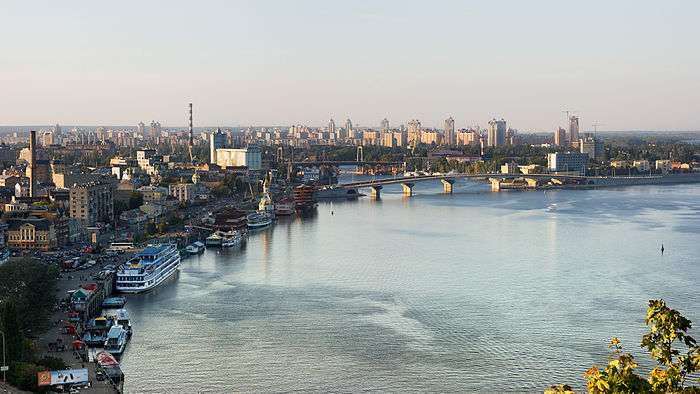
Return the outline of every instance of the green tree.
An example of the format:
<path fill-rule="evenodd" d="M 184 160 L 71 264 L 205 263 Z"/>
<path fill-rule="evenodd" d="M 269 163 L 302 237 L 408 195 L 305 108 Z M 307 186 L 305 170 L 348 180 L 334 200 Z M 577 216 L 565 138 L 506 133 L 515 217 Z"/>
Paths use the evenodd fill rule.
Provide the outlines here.
<path fill-rule="evenodd" d="M 7 360 L 12 362 L 25 361 L 29 359 L 30 352 L 30 348 L 24 335 L 19 320 L 18 313 L 13 301 L 3 301 L 0 313 L 0 328 L 5 334 L 6 356 Z"/>
<path fill-rule="evenodd" d="M 140 207 L 143 203 L 143 195 L 140 193 L 136 192 L 132 192 L 129 199 L 129 209 L 134 209 Z"/>
<path fill-rule="evenodd" d="M 11 304 L 22 314 L 18 314 L 18 319 L 21 330 L 25 331 L 45 325 L 56 301 L 55 295 L 58 272 L 58 268 L 54 265 L 46 265 L 36 260 L 30 259 L 22 259 L 8 262 L 0 266 L 0 305 Z"/>
<path fill-rule="evenodd" d="M 607 365 L 603 370 L 594 365 L 585 373 L 588 393 L 700 393 L 700 386 L 686 387 L 685 383 L 688 376 L 700 371 L 700 349 L 693 338 L 686 333 L 691 327 L 691 321 L 682 316 L 679 312 L 668 307 L 663 300 L 650 300 L 645 322 L 650 328 L 650 332 L 642 337 L 641 347 L 648 351 L 657 364 L 647 378 L 634 373 L 638 365 L 631 354 L 624 353 L 619 339 L 613 338 L 609 346 L 613 350 Z M 560 393 L 559 389 L 564 386 L 552 386 L 546 393 Z M 683 346 L 686 350 L 680 351 Z"/>

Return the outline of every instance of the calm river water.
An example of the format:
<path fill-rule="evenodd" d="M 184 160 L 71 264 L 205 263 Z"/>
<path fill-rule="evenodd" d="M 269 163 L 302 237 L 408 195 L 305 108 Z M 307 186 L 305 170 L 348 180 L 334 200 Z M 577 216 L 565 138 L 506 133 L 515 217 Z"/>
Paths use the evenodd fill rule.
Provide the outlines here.
<path fill-rule="evenodd" d="M 619 336 L 626 348 L 644 360 L 639 344 L 645 330 L 644 319 L 647 299 L 662 298 L 695 322 L 700 322 L 700 185 L 646 186 L 604 190 L 490 193 L 484 184 L 457 182 L 454 195 L 444 195 L 439 182 L 417 184 L 413 198 L 402 198 L 399 186 L 385 187 L 380 202 L 365 198 L 355 201 L 320 204 L 315 217 L 282 219 L 272 228 L 250 236 L 246 249 L 223 254 L 211 248 L 204 255 L 184 260 L 178 278 L 150 294 L 130 297 L 127 307 L 132 316 L 135 333 L 122 360 L 127 392 L 352 392 L 365 391 L 472 392 L 537 392 L 557 382 L 584 387 L 583 372 L 594 363 L 604 363 L 610 336 Z M 667 253 L 659 254 L 662 242 Z"/>

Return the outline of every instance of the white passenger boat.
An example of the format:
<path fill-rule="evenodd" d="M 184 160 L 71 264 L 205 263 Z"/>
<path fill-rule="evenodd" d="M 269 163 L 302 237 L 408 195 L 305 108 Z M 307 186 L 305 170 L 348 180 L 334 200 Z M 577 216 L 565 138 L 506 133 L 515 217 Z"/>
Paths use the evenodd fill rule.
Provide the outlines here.
<path fill-rule="evenodd" d="M 115 319 L 115 324 L 122 326 L 127 332 L 127 338 L 130 338 L 132 334 L 132 328 L 129 315 L 126 309 L 120 309 L 116 311 L 114 321 Z"/>
<path fill-rule="evenodd" d="M 141 252 L 121 266 L 117 272 L 116 285 L 116 290 L 123 293 L 138 293 L 147 291 L 156 287 L 176 273 L 181 261 L 180 255 L 175 244 L 154 244 L 148 246 Z"/>
<path fill-rule="evenodd" d="M 233 248 L 240 247 L 245 241 L 245 235 L 239 232 L 235 231 L 234 232 L 226 233 L 223 235 L 221 244 L 222 248 Z"/>
<path fill-rule="evenodd" d="M 104 344 L 104 349 L 111 354 L 116 355 L 121 355 L 125 349 L 128 338 L 128 334 L 126 330 L 120 325 L 113 325 L 110 329 L 107 335 L 107 338 Z"/>
<path fill-rule="evenodd" d="M 272 217 L 266 212 L 258 211 L 247 215 L 247 223 L 248 227 L 252 229 L 256 229 L 263 228 L 269 226 L 272 222 Z"/>
<path fill-rule="evenodd" d="M 188 253 L 188 254 L 193 255 L 200 254 L 204 252 L 205 248 L 205 244 L 199 241 L 197 241 L 189 245 L 185 248 Z"/>

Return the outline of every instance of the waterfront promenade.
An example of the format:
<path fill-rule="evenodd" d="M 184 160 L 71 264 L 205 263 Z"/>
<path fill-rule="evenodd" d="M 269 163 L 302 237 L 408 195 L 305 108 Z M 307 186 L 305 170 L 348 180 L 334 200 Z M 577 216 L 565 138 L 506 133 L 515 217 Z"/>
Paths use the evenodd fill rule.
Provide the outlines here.
<path fill-rule="evenodd" d="M 96 363 L 83 361 L 71 347 L 72 342 L 77 339 L 74 335 L 63 333 L 63 322 L 66 318 L 67 309 L 60 307 L 61 301 L 67 297 L 67 292 L 78 288 L 83 284 L 93 282 L 92 275 L 100 271 L 105 264 L 117 264 L 116 260 L 107 262 L 101 262 L 89 269 L 70 272 L 62 272 L 57 284 L 56 297 L 59 303 L 50 320 L 50 327 L 45 331 L 39 334 L 36 343 L 40 357 L 48 356 L 62 359 L 70 369 L 88 368 L 90 387 L 80 390 L 81 393 L 93 393 L 98 394 L 115 393 L 119 391 L 108 380 L 98 381 L 96 377 Z M 66 346 L 64 351 L 51 351 L 48 344 L 58 342 Z M 119 261 L 123 261 L 125 257 L 120 255 Z"/>

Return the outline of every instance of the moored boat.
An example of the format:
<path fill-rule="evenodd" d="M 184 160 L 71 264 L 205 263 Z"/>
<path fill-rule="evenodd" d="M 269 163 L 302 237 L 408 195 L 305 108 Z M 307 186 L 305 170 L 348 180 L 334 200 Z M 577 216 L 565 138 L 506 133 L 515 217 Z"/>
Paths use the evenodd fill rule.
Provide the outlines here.
<path fill-rule="evenodd" d="M 352 199 L 357 198 L 361 196 L 355 188 L 347 188 L 335 186 L 327 186 L 317 190 L 314 195 L 318 199 Z"/>
<path fill-rule="evenodd" d="M 295 210 L 295 203 L 293 199 L 288 198 L 284 198 L 275 204 L 275 214 L 279 216 L 288 216 L 293 214 Z"/>
<path fill-rule="evenodd" d="M 222 239 L 222 243 L 221 244 L 222 248 L 231 248 L 240 247 L 245 241 L 245 235 L 237 231 L 226 233 L 225 234 Z"/>
<path fill-rule="evenodd" d="M 132 328 L 129 315 L 126 309 L 120 309 L 116 311 L 114 319 L 117 325 L 122 326 L 127 332 L 127 337 L 131 337 L 132 333 Z"/>
<path fill-rule="evenodd" d="M 205 244 L 199 241 L 195 241 L 195 242 L 187 246 L 185 249 L 188 254 L 193 255 L 200 254 L 204 252 L 205 248 Z"/>
<path fill-rule="evenodd" d="M 181 259 L 175 244 L 153 244 L 147 246 L 144 250 L 128 261 L 120 267 L 117 273 L 116 283 L 115 287 L 117 291 L 125 293 L 138 293 L 150 290 L 158 286 L 176 273 L 179 267 Z"/>
<path fill-rule="evenodd" d="M 263 228 L 269 226 L 272 222 L 272 217 L 266 212 L 258 211 L 252 213 L 247 216 L 247 223 L 248 227 L 252 229 L 256 229 Z"/>
<path fill-rule="evenodd" d="M 113 355 L 120 355 L 124 352 L 128 338 L 128 332 L 122 326 L 117 324 L 112 326 L 107 334 L 107 338 L 104 343 L 104 349 L 108 352 Z"/>
<path fill-rule="evenodd" d="M 108 352 L 104 351 L 100 351 L 95 357 L 95 359 L 98 365 L 112 381 L 116 383 L 123 380 L 123 374 L 121 370 L 118 362 L 114 356 Z"/>
<path fill-rule="evenodd" d="M 112 318 L 108 318 L 103 316 L 99 316 L 90 320 L 86 323 L 85 329 L 81 339 L 88 346 L 94 347 L 103 345 L 107 338 L 107 334 L 113 325 L 114 321 Z"/>
<path fill-rule="evenodd" d="M 211 235 L 206 238 L 205 242 L 207 246 L 220 246 L 222 241 L 222 238 L 218 231 L 211 234 Z"/>
<path fill-rule="evenodd" d="M 126 298 L 124 297 L 110 297 L 105 299 L 102 303 L 102 307 L 105 308 L 109 309 L 114 308 L 119 308 L 123 307 L 126 303 Z"/>

